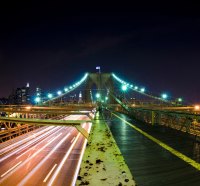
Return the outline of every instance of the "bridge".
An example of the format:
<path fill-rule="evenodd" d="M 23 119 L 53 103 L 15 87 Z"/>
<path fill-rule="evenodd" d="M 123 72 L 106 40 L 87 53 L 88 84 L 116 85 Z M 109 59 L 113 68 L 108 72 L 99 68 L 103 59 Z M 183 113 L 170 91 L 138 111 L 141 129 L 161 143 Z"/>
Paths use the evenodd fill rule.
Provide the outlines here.
<path fill-rule="evenodd" d="M 48 92 L 45 97 L 35 97 L 36 105 L 6 105 L 0 106 L 1 117 L 0 146 L 0 185 L 90 185 L 110 185 L 134 185 L 138 183 L 140 185 L 190 185 L 188 184 L 200 185 L 199 173 L 200 169 L 199 159 L 200 155 L 200 110 L 199 106 L 190 105 L 180 98 L 169 97 L 164 93 L 158 96 L 153 94 L 142 86 L 130 83 L 123 80 L 114 73 L 86 73 L 80 80 L 73 84 L 64 87 L 56 92 Z"/>

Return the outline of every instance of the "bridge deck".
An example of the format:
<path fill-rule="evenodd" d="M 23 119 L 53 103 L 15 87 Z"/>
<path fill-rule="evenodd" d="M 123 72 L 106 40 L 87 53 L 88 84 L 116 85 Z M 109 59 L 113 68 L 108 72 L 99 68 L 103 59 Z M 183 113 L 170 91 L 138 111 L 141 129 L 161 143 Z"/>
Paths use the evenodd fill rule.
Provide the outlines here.
<path fill-rule="evenodd" d="M 135 178 L 137 184 L 145 186 L 146 185 L 151 186 L 160 185 L 164 186 L 173 185 L 179 186 L 187 185 L 191 185 L 195 186 L 200 185 L 200 171 L 196 169 L 189 164 L 146 137 L 116 117 L 112 117 L 112 119 L 109 124 L 112 133 L 124 157 L 126 162 Z M 157 126 L 157 127 L 144 124 L 140 124 L 123 114 L 117 114 L 122 118 L 135 125 L 152 136 L 178 151 L 197 162 L 200 162 L 200 144 L 188 138 L 178 134 L 172 129 L 165 129 L 161 127 Z"/>

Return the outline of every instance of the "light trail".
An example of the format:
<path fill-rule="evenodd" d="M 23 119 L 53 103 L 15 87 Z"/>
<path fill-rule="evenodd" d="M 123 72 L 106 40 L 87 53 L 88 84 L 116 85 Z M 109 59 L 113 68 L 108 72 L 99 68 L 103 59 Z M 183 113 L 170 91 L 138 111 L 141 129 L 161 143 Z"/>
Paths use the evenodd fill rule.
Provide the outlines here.
<path fill-rule="evenodd" d="M 11 153 L 10 153 L 2 158 L 0 159 L 0 163 L 7 159 L 13 155 L 24 150 L 26 148 L 32 145 L 37 142 L 41 139 L 47 137 L 45 136 L 51 135 L 55 130 L 56 132 L 57 128 L 56 126 L 55 128 L 39 137 L 39 138 L 34 139 L 34 140 L 29 142 L 23 146 L 21 147 L 17 150 L 15 150 Z"/>
<path fill-rule="evenodd" d="M 52 173 L 55 168 L 56 168 L 57 164 L 56 163 L 48 174 L 43 181 L 45 183 L 48 179 Z"/>
<path fill-rule="evenodd" d="M 23 162 L 21 161 L 19 162 L 14 166 L 7 171 L 3 174 L 0 176 L 3 177 L 14 169 L 20 164 Z"/>
<path fill-rule="evenodd" d="M 77 178 L 80 168 L 83 156 L 85 151 L 86 145 L 88 140 L 86 139 L 85 138 L 84 143 L 82 147 L 81 153 L 79 159 L 76 169 L 76 170 L 73 177 L 72 186 L 74 186 L 76 182 Z M 89 125 L 88 133 L 90 133 L 92 125 L 92 123 L 88 123 Z"/>
<path fill-rule="evenodd" d="M 23 186 L 31 177 L 32 176 L 37 172 L 40 167 L 41 169 L 41 167 L 45 162 L 58 148 L 69 136 L 71 133 L 69 133 L 53 148 L 48 155 L 35 167 L 34 168 L 30 173 L 29 171 L 29 174 L 17 185 L 19 186 Z M 58 135 L 59 137 L 62 133 Z"/>
<path fill-rule="evenodd" d="M 50 180 L 48 184 L 48 186 L 52 186 L 53 184 L 53 183 L 58 175 L 64 164 L 72 150 L 81 134 L 79 133 L 78 135 L 72 144 L 69 149 L 66 153 L 66 154 L 57 168 L 55 172 Z"/>
<path fill-rule="evenodd" d="M 75 137 L 71 140 L 71 144 L 75 139 L 76 137 Z"/>
<path fill-rule="evenodd" d="M 25 136 L 26 138 L 21 139 L 24 143 L 20 141 L 16 141 L 13 145 L 14 148 L 8 154 L 4 154 L 2 158 L 6 158 L 0 161 L 9 160 L 1 164 L 1 175 L 3 175 L 0 180 L 0 185 L 16 185 L 21 186 L 30 184 L 34 182 L 40 185 L 48 184 L 52 182 L 53 186 L 57 182 L 56 178 L 62 176 L 63 170 L 66 169 L 67 177 L 63 177 L 59 182 L 69 180 L 69 184 L 74 180 L 74 176 L 69 176 L 68 171 L 73 171 L 71 172 L 76 173 L 80 167 L 81 162 L 83 154 L 85 150 L 86 142 L 78 131 L 75 127 L 51 126 L 51 130 L 48 127 L 43 130 L 38 131 L 37 134 L 29 136 Z M 74 163 L 72 170 L 68 168 L 68 161 L 70 164 L 71 160 L 69 156 L 74 156 L 75 158 L 76 154 L 72 153 L 74 148 L 76 148 L 76 144 L 78 148 L 78 160 L 76 157 Z M 64 118 L 64 120 L 74 119 L 75 121 L 87 116 L 79 115 L 72 115 Z M 89 121 L 86 123 L 84 123 L 80 126 L 90 131 L 91 125 L 86 125 Z M 15 165 L 15 164 L 17 159 L 21 163 Z M 11 147 L 7 147 L 3 150 L 7 150 Z M 14 164 L 14 167 L 10 168 Z"/>
<path fill-rule="evenodd" d="M 31 148 L 26 151 L 17 157 L 16 159 L 20 158 L 22 156 L 31 150 L 35 149 L 34 148 L 42 143 L 47 140 L 46 138 L 44 139 Z M 55 134 L 59 132 L 61 131 L 59 130 L 63 129 L 61 127 L 58 131 L 57 130 Z M 49 142 L 53 139 L 57 137 L 55 137 L 51 139 L 47 142 Z"/>
<path fill-rule="evenodd" d="M 38 154 L 43 150 L 54 141 L 56 140 L 54 139 L 56 139 L 61 135 L 57 135 L 59 136 L 55 136 L 57 137 L 53 139 L 45 145 L 32 155 L 29 157 L 18 167 L 16 168 L 18 169 L 24 165 Z M 12 174 L 13 172 L 14 171 L 10 172 L 9 173 L 7 176 Z M 1 183 L 5 180 L 3 178 L 1 181 L 0 179 L 0 183 Z"/>
<path fill-rule="evenodd" d="M 28 137 L 20 140 L 20 141 L 13 144 L 11 144 L 8 146 L 1 149 L 0 152 L 1 153 L 0 156 L 12 150 L 18 146 L 19 146 L 25 143 L 31 139 L 36 137 L 47 131 L 52 129 L 53 127 L 54 126 L 49 126 L 49 127 L 43 130 L 39 131 L 36 133 L 35 133 Z"/>

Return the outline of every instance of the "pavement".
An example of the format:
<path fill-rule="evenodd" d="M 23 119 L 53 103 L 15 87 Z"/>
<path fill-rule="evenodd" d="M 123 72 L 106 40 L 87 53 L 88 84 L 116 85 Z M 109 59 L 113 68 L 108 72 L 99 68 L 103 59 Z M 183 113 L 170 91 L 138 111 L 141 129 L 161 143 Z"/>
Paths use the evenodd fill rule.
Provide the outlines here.
<path fill-rule="evenodd" d="M 135 186 L 136 184 L 132 175 L 118 147 L 117 146 L 115 141 L 103 117 L 98 113 L 97 113 L 95 118 L 91 132 L 88 141 L 81 165 L 80 171 L 77 180 L 76 185 L 106 186 Z"/>
<path fill-rule="evenodd" d="M 138 185 L 145 186 L 200 186 L 200 143 L 190 138 L 182 132 L 172 129 L 157 125 L 152 125 L 141 122 L 139 122 L 124 114 L 114 113 L 109 120 L 108 125 L 126 162 Z"/>

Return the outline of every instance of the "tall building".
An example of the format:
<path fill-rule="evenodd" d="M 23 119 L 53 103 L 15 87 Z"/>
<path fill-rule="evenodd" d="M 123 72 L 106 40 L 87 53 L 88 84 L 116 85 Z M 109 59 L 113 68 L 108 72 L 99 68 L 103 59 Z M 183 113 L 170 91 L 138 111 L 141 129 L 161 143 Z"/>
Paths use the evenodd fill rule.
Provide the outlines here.
<path fill-rule="evenodd" d="M 14 104 L 21 105 L 30 104 L 30 90 L 29 83 L 27 83 L 27 85 L 23 87 L 19 88 L 18 87 L 15 91 L 14 89 L 12 93 L 9 97 L 9 102 L 10 104 Z"/>
<path fill-rule="evenodd" d="M 46 100 L 48 98 L 46 97 L 45 97 L 44 93 L 40 87 L 37 87 L 36 90 L 36 95 L 34 95 L 38 98 L 40 98 L 40 102 L 42 102 Z"/>
<path fill-rule="evenodd" d="M 82 94 L 80 90 L 78 103 L 83 103 L 82 96 Z"/>
<path fill-rule="evenodd" d="M 36 89 L 36 96 L 38 96 L 38 97 L 42 96 L 42 89 L 38 87 Z"/>

